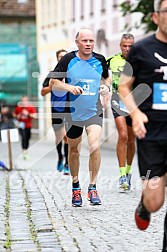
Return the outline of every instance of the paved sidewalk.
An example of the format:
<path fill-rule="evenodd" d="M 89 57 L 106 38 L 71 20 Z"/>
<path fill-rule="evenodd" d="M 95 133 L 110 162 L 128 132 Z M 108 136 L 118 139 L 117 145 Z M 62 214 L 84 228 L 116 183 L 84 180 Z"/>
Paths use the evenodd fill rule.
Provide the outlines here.
<path fill-rule="evenodd" d="M 89 182 L 88 169 L 88 154 L 86 146 L 82 149 L 81 156 L 81 166 L 80 179 L 83 191 L 83 207 L 74 209 L 71 205 L 71 181 L 70 176 L 66 176 L 56 171 L 57 157 L 54 145 L 54 140 L 51 142 L 44 139 L 37 141 L 33 140 L 29 153 L 31 158 L 27 161 L 23 160 L 19 143 L 12 143 L 13 165 L 13 170 L 9 172 L 1 170 L 0 173 L 0 242 L 0 252 L 4 251 L 21 252 L 57 252 L 61 251 L 66 252 L 107 252 L 111 251 L 116 252 L 158 252 L 162 250 L 163 225 L 163 221 L 165 213 L 165 205 L 158 213 L 153 214 L 151 224 L 147 231 L 142 232 L 137 230 L 134 221 L 134 210 L 137 205 L 140 198 L 141 186 L 138 171 L 136 157 L 133 164 L 133 190 L 128 193 L 119 193 L 117 188 L 118 176 L 117 160 L 113 148 L 102 146 L 102 162 L 97 187 L 103 203 L 101 206 L 91 206 L 87 200 L 87 187 Z M 1 157 L 8 164 L 8 154 L 7 145 L 1 143 L 0 148 Z"/>

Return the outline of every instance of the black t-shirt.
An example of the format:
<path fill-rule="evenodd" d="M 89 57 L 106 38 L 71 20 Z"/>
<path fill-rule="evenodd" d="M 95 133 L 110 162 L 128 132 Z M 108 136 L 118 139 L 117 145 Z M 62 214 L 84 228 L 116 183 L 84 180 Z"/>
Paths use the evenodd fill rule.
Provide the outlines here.
<path fill-rule="evenodd" d="M 132 67 L 133 71 L 133 76 L 135 77 L 135 81 L 133 85 L 133 88 L 139 87 L 140 84 L 144 84 L 148 85 L 151 89 L 151 93 L 149 96 L 139 107 L 148 117 L 150 125 L 147 125 L 148 131 L 146 138 L 151 140 L 156 139 L 163 140 L 167 139 L 167 43 L 164 43 L 156 39 L 155 34 L 148 37 L 134 44 L 134 45 L 128 55 L 127 62 L 124 69 L 124 74 L 129 75 L 129 62 Z M 134 100 L 140 100 L 140 94 L 138 93 Z M 143 92 L 141 88 L 141 96 Z"/>

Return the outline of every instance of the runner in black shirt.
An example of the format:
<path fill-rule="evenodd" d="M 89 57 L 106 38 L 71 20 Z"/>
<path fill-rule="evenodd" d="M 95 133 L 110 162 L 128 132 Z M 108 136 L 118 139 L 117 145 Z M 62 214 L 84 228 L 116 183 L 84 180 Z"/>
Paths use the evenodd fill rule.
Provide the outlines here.
<path fill-rule="evenodd" d="M 150 220 L 150 214 L 159 210 L 164 203 L 165 189 L 165 174 L 167 171 L 167 0 L 154 0 L 154 7 L 155 11 L 152 16 L 154 22 L 158 27 L 156 34 L 152 35 L 141 41 L 135 44 L 128 55 L 127 62 L 124 69 L 124 72 L 119 90 L 123 100 L 131 113 L 132 123 L 134 132 L 137 137 L 138 161 L 139 165 L 140 175 L 144 183 L 141 200 L 139 205 L 136 210 L 135 215 L 136 225 L 140 230 L 144 230 L 149 226 Z M 163 252 L 167 251 L 166 234 L 166 228 L 165 226 Z M 127 82 L 127 76 L 129 76 L 129 62 L 133 70 L 133 75 Z M 132 84 L 134 89 L 141 89 L 141 93 L 137 93 L 137 95 L 131 93 Z M 143 94 L 148 94 L 148 98 L 138 107 L 137 106 L 143 98 Z M 124 98 L 129 94 L 128 99 Z"/>

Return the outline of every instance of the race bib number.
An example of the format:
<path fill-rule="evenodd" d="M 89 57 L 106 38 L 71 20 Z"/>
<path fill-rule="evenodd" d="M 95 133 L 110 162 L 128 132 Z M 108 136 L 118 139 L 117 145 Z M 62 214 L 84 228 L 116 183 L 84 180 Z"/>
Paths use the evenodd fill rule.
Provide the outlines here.
<path fill-rule="evenodd" d="M 153 83 L 153 100 L 152 109 L 163 110 L 167 110 L 167 83 Z"/>
<path fill-rule="evenodd" d="M 82 96 L 83 95 L 87 95 L 91 96 L 92 94 L 92 96 L 96 94 L 96 91 L 97 89 L 95 80 L 91 79 L 90 80 L 88 79 L 84 79 L 83 81 L 82 79 L 82 83 L 80 80 L 79 85 L 80 86 L 81 86 L 83 90 Z"/>

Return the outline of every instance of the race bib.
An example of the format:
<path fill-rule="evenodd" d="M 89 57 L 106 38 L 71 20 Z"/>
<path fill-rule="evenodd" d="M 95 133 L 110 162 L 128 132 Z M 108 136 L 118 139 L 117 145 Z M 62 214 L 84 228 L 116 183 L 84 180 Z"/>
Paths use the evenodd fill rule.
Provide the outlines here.
<path fill-rule="evenodd" d="M 167 83 L 153 83 L 153 100 L 152 109 L 163 110 L 167 110 Z"/>
<path fill-rule="evenodd" d="M 119 101 L 120 110 L 125 112 L 128 113 L 130 112 L 128 110 L 124 103 L 120 100 Z"/>
<path fill-rule="evenodd" d="M 83 80 L 79 82 L 79 86 L 81 86 L 83 90 L 82 96 L 83 95 L 87 95 L 91 96 L 92 94 L 92 96 L 96 94 L 97 87 L 96 84 L 95 80 L 91 79 L 83 79 Z"/>

